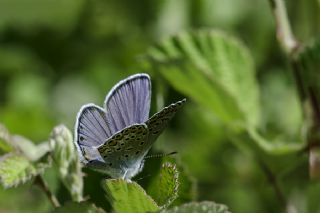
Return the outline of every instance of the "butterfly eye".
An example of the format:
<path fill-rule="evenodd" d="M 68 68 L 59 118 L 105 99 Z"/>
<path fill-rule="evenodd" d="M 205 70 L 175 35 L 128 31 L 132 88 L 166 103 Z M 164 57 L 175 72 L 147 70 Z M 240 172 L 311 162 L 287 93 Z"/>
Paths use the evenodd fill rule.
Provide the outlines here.
<path fill-rule="evenodd" d="M 82 137 L 81 135 L 79 139 L 81 140 L 79 141 L 81 141 L 85 140 L 84 139 L 83 135 Z"/>

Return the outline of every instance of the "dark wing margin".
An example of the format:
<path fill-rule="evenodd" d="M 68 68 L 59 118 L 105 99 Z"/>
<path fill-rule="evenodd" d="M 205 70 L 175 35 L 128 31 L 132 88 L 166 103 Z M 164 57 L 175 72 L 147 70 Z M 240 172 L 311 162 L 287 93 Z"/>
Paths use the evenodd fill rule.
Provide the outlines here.
<path fill-rule="evenodd" d="M 78 146 L 82 146 L 91 147 L 98 146 L 105 142 L 111 135 L 111 130 L 110 130 L 107 122 L 105 110 L 100 107 L 93 104 L 88 104 L 83 106 L 82 106 L 78 114 L 75 126 L 75 144 Z"/>
<path fill-rule="evenodd" d="M 139 124 L 143 123 L 148 119 L 150 107 L 151 95 L 151 83 L 149 75 L 145 74 L 135 74 L 121 81 L 113 87 L 106 97 L 104 104 L 105 109 L 107 114 L 107 120 L 110 126 L 109 126 L 112 133 L 113 134 L 125 128 L 134 124 Z"/>
<path fill-rule="evenodd" d="M 184 100 L 179 101 L 168 106 L 164 108 L 160 111 L 152 116 L 151 118 L 147 120 L 146 124 L 148 127 L 149 132 L 148 139 L 148 145 L 151 146 L 155 141 L 158 137 L 164 130 L 167 126 L 169 122 L 174 116 L 179 109 L 183 106 L 186 101 L 186 99 L 182 99 Z"/>

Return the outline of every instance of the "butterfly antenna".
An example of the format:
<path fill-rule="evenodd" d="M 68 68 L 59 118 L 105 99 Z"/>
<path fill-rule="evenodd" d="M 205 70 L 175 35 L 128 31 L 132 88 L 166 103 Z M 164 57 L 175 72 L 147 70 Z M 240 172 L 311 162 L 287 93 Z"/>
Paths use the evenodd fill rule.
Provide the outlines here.
<path fill-rule="evenodd" d="M 177 154 L 179 152 L 174 151 L 174 152 L 162 154 L 157 154 L 151 155 L 144 157 L 144 159 L 155 158 L 159 158 L 168 156 Z"/>
<path fill-rule="evenodd" d="M 139 177 L 141 178 L 134 180 L 137 182 L 146 178 L 151 177 L 151 174 L 147 174 L 149 175 L 146 175 L 142 177 Z"/>

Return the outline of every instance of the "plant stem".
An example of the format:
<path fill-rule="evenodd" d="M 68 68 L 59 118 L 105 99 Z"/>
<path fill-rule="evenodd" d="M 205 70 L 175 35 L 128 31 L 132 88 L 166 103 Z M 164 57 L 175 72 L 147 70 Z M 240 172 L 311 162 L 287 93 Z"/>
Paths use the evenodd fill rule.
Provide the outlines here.
<path fill-rule="evenodd" d="M 288 18 L 285 3 L 284 5 L 284 0 L 269 0 L 275 19 L 276 23 L 276 31 L 278 40 L 282 47 L 285 52 L 290 55 L 297 49 L 298 45 L 298 43 L 293 34 L 291 30 L 291 29 Z"/>
<path fill-rule="evenodd" d="M 299 42 L 296 39 L 292 32 L 290 24 L 287 13 L 287 10 L 285 5 L 284 0 L 269 0 L 275 20 L 276 24 L 276 30 L 277 38 L 283 50 L 286 54 L 289 60 L 293 73 L 296 83 L 302 107 L 305 101 L 309 95 L 307 94 L 311 91 L 306 91 L 306 87 L 305 87 L 303 79 L 301 75 L 301 68 L 299 65 L 299 61 L 295 58 L 296 53 L 300 46 Z M 267 166 L 268 165 L 260 163 L 268 178 L 270 182 L 273 186 L 279 200 L 285 208 L 287 213 L 297 212 L 296 208 L 292 205 L 285 199 L 284 195 L 281 190 L 279 185 L 272 172 Z M 305 118 L 308 112 L 304 111 Z"/>
<path fill-rule="evenodd" d="M 60 207 L 60 203 L 59 202 L 55 196 L 50 190 L 47 184 L 44 180 L 40 175 L 37 175 L 35 179 L 35 184 L 39 186 L 45 193 L 49 200 L 53 206 L 55 208 Z"/>
<path fill-rule="evenodd" d="M 266 163 L 265 163 L 261 160 L 259 160 L 260 165 L 266 176 L 271 185 L 272 185 L 277 196 L 281 205 L 286 209 L 287 207 L 287 202 L 285 197 L 281 189 L 276 177 L 271 170 L 267 165 Z"/>

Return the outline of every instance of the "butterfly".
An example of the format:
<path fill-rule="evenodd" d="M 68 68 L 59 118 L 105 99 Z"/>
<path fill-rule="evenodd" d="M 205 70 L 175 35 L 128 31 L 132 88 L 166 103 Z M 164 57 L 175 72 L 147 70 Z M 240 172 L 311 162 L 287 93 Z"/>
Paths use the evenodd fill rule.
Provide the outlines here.
<path fill-rule="evenodd" d="M 75 143 L 81 161 L 85 166 L 93 169 L 108 175 L 112 178 L 120 178 L 129 180 L 142 170 L 144 163 L 144 158 L 151 147 L 158 137 L 164 130 L 177 111 L 184 105 L 186 99 L 181 100 L 166 107 L 149 118 L 150 105 L 151 101 L 151 81 L 149 75 L 145 74 L 135 74 L 117 83 L 110 91 L 106 97 L 104 103 L 103 108 L 92 103 L 82 106 L 78 113 L 75 125 Z"/>

